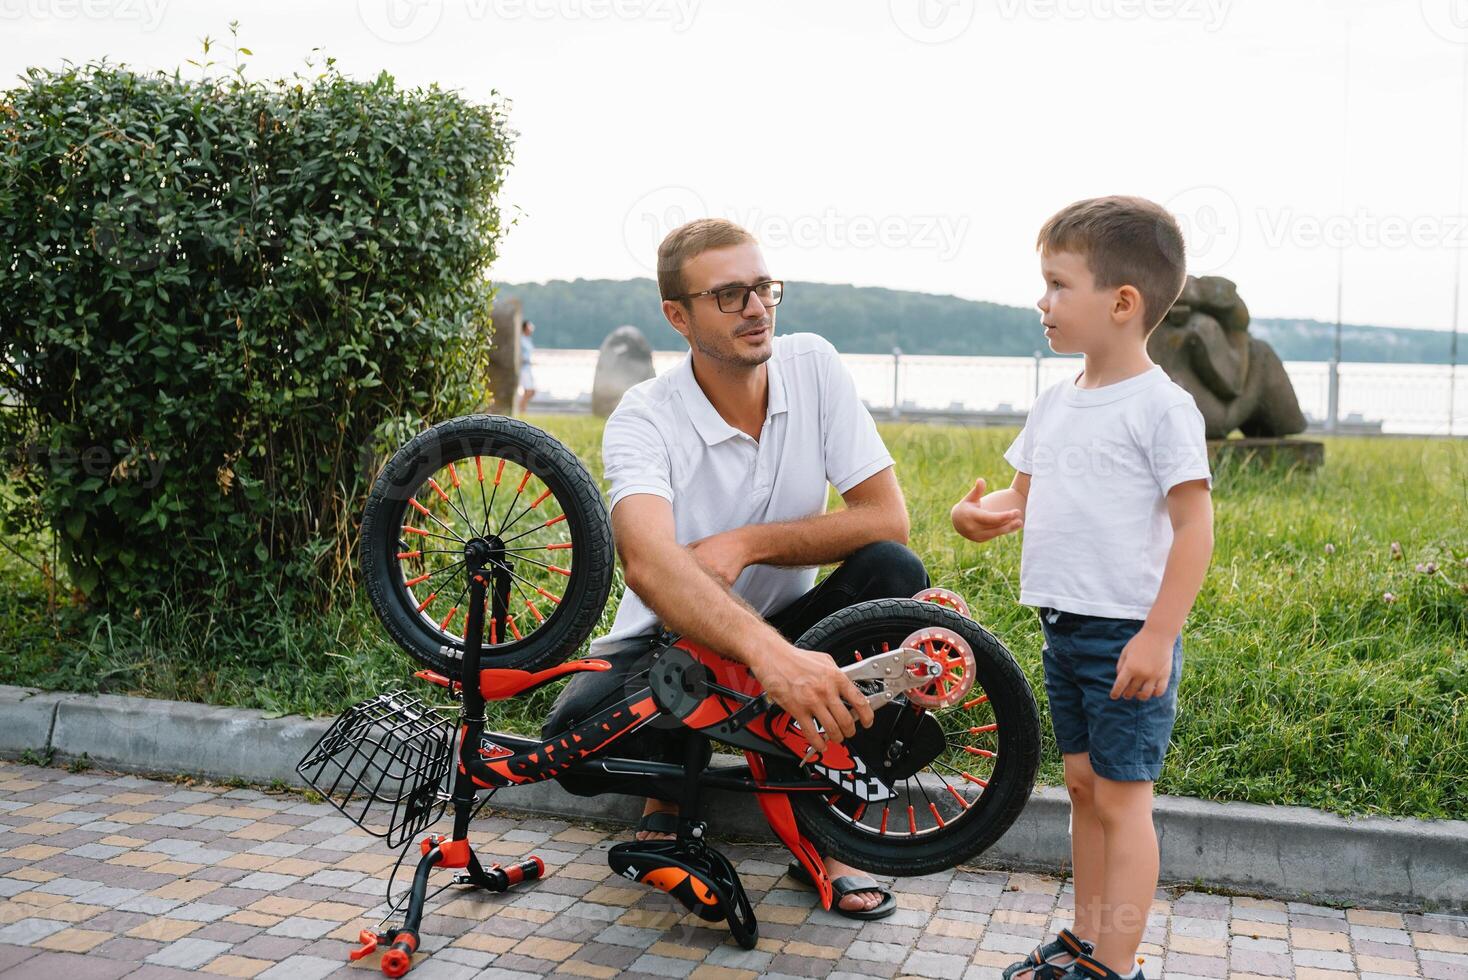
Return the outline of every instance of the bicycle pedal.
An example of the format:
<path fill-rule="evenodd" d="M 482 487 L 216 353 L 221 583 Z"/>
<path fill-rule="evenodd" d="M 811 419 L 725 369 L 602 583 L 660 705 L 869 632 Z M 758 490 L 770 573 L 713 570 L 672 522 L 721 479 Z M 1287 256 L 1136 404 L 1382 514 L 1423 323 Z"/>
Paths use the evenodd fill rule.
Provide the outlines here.
<path fill-rule="evenodd" d="M 734 938 L 745 949 L 753 948 L 757 942 L 758 927 L 750 900 L 733 866 L 721 853 L 700 843 L 690 846 L 682 840 L 625 841 L 608 850 L 608 865 L 620 876 L 661 889 L 706 922 L 726 921 Z"/>

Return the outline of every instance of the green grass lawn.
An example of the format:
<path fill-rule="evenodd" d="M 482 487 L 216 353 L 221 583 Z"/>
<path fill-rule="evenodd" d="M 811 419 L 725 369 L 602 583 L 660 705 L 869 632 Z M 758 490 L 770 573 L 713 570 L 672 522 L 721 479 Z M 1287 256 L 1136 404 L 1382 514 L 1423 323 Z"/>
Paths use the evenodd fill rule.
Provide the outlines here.
<path fill-rule="evenodd" d="M 1219 469 L 1215 486 L 1216 544 L 1212 567 L 1184 635 L 1185 661 L 1177 725 L 1158 791 L 1223 800 L 1310 805 L 1334 811 L 1442 818 L 1468 813 L 1468 453 L 1464 441 L 1344 438 L 1327 440 L 1326 464 L 1316 473 Z M 324 614 L 296 612 L 270 597 L 247 616 L 224 609 L 184 612 L 161 605 L 83 627 L 47 615 L 41 574 L 8 552 L 0 551 L 0 681 L 57 689 L 127 693 L 263 708 L 275 712 L 332 713 L 388 685 L 415 684 L 407 658 L 386 642 L 362 599 Z M 965 594 L 976 618 L 1008 645 L 1032 682 L 1044 716 L 1040 628 L 1033 610 L 1017 604 L 1020 537 L 973 545 L 956 537 L 947 522 L 948 507 L 981 475 L 994 487 L 1007 485 L 1011 472 L 1001 457 L 1014 431 L 895 424 L 882 426 L 912 513 L 912 546 L 927 562 L 934 582 Z M 566 442 L 599 477 L 600 422 L 589 417 L 532 418 Z M 512 730 L 533 730 L 554 690 L 499 708 L 493 723 Z M 1045 716 L 1044 783 L 1060 784 L 1060 765 Z M 39 559 L 40 542 L 9 542 Z"/>

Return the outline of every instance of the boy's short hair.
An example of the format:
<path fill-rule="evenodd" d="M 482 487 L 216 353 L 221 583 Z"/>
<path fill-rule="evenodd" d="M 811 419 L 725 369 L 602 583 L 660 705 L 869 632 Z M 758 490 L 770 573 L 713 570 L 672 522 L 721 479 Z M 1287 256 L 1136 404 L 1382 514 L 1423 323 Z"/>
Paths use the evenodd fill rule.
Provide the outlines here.
<path fill-rule="evenodd" d="M 1037 248 L 1043 253 L 1070 251 L 1084 256 L 1098 288 L 1105 289 L 1131 284 L 1142 296 L 1146 336 L 1150 334 L 1162 320 L 1180 294 L 1186 277 L 1183 236 L 1174 217 L 1163 207 L 1147 199 L 1131 196 L 1109 196 L 1078 201 L 1060 210 L 1045 222 L 1037 237 Z"/>
<path fill-rule="evenodd" d="M 658 247 L 657 276 L 661 299 L 670 300 L 683 296 L 687 291 L 681 270 L 685 264 L 710 249 L 758 242 L 752 234 L 734 222 L 718 218 L 701 218 L 684 224 L 670 232 Z"/>

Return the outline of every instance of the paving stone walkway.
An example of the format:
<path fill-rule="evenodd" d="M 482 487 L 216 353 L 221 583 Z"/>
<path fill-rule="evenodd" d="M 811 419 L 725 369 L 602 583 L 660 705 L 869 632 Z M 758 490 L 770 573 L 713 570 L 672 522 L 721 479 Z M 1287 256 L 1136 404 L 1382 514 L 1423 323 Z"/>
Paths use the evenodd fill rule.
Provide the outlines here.
<path fill-rule="evenodd" d="M 210 975 L 292 980 L 380 977 L 375 955 L 348 967 L 346 957 L 360 929 L 377 923 L 394 854 L 329 808 L 291 795 L 0 763 L 0 977 L 100 980 Z M 768 845 L 727 846 L 757 907 L 761 936 L 757 950 L 744 951 L 724 931 L 690 918 L 664 894 L 612 876 L 603 852 L 627 832 L 584 827 L 557 820 L 494 816 L 476 822 L 472 838 L 482 857 L 496 861 L 538 853 L 550 866 L 546 879 L 500 894 L 443 892 L 424 921 L 424 943 L 410 980 L 547 976 L 740 978 L 757 976 L 989 978 L 1069 920 L 1072 892 L 1059 878 L 969 869 L 897 882 L 900 911 L 882 922 L 858 923 L 813 907 L 812 894 L 785 878 L 782 851 Z M 1294 978 L 1301 980 L 1420 977 L 1429 980 L 1468 980 L 1468 918 L 1337 908 L 1159 889 L 1142 953 L 1151 980 Z"/>

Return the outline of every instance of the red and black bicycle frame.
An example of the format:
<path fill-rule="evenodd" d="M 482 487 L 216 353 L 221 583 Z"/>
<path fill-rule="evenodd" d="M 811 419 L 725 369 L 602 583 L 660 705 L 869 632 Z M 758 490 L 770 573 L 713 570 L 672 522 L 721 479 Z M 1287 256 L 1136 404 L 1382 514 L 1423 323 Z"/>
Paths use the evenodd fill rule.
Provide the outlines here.
<path fill-rule="evenodd" d="M 471 555 L 469 602 L 462 675 L 456 682 L 424 670 L 418 677 L 463 692 L 463 712 L 458 739 L 453 842 L 467 838 L 468 812 L 476 791 L 538 782 L 575 772 L 578 776 L 603 779 L 618 792 L 636 794 L 686 796 L 695 788 L 715 788 L 754 793 L 773 831 L 809 871 L 826 908 L 834 898 L 825 868 L 811 843 L 800 834 L 787 794 L 793 792 L 832 793 L 832 782 L 810 779 L 778 781 L 767 778 L 766 759 L 802 760 L 809 746 L 787 714 L 773 709 L 747 668 L 686 639 L 677 639 L 672 648 L 708 671 L 692 709 L 678 712 L 678 725 L 745 749 L 746 765 L 696 769 L 669 763 L 606 756 L 616 741 L 667 713 L 649 685 L 567 730 L 544 740 L 485 731 L 485 702 L 512 698 L 573 672 L 610 669 L 606 660 L 576 659 L 539 672 L 481 668 L 484 609 L 503 622 L 511 583 L 489 548 L 483 556 Z M 837 771 L 853 769 L 854 761 L 843 745 L 831 744 L 819 758 L 821 766 Z"/>

